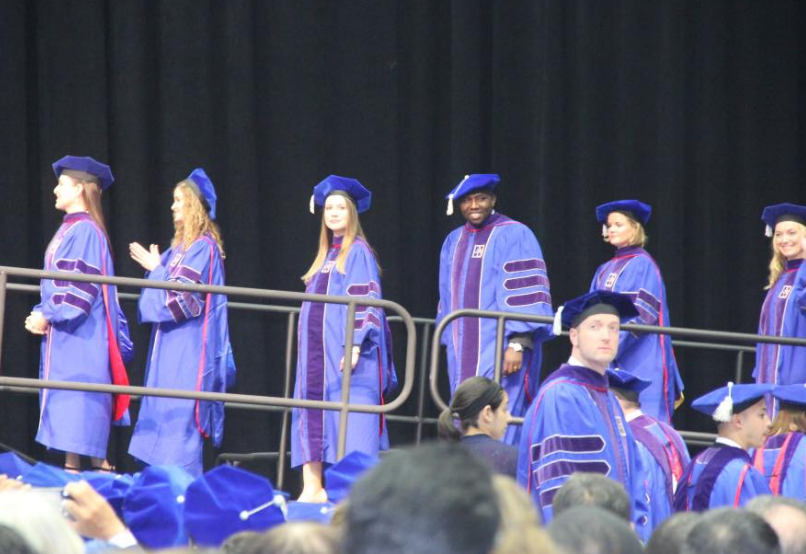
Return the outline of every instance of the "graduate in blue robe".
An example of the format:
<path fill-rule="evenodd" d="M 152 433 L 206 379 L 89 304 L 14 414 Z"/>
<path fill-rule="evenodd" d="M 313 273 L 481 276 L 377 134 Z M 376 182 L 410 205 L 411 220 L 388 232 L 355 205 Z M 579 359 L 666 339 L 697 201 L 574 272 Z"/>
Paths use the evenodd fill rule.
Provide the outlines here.
<path fill-rule="evenodd" d="M 391 356 L 391 338 L 384 311 L 375 307 L 357 305 L 352 346 L 352 360 L 343 360 L 347 305 L 303 302 L 299 321 L 297 367 L 294 398 L 310 400 L 341 401 L 342 370 L 352 370 L 349 399 L 354 404 L 383 404 L 385 395 L 395 388 L 397 380 Z M 379 268 L 372 250 L 363 235 L 358 216 L 370 207 L 371 193 L 354 179 L 331 175 L 315 187 L 311 203 L 323 207 L 319 253 L 303 278 L 308 293 L 378 299 L 382 297 Z M 304 502 L 323 502 L 328 499 L 322 478 L 324 465 L 337 462 L 339 411 L 295 408 L 292 413 L 292 467 L 302 467 L 303 489 L 299 501 Z M 377 414 L 353 412 L 349 415 L 346 452 L 360 451 L 373 456 L 389 447 L 385 419 Z"/>
<path fill-rule="evenodd" d="M 605 241 L 617 248 L 614 258 L 599 267 L 592 281 L 590 290 L 602 289 L 622 293 L 630 296 L 639 314 L 634 320 L 627 322 L 647 325 L 670 326 L 665 287 L 659 267 L 655 261 L 643 247 L 646 241 L 644 228 L 651 214 L 651 207 L 637 200 L 621 200 L 597 206 L 596 212 L 598 221 L 604 225 Z M 619 368 L 629 371 L 651 383 L 640 395 L 642 411 L 658 420 L 669 423 L 675 407 L 682 399 L 683 384 L 677 365 L 670 336 L 650 333 L 640 335 L 623 330 L 616 364 Z"/>
<path fill-rule="evenodd" d="M 150 387 L 212 392 L 223 392 L 234 384 L 235 368 L 229 339 L 226 296 L 215 294 L 144 288 L 139 299 L 139 315 L 141 323 L 153 323 L 144 385 Z M 198 168 L 175 187 L 172 209 L 176 233 L 171 248 L 160 255 L 156 244 L 148 250 L 135 242 L 130 245 L 130 256 L 147 270 L 146 279 L 190 284 L 225 285 L 222 241 L 215 220 L 216 197 L 213 185 L 203 169 Z M 196 477 L 203 472 L 202 455 L 204 438 L 211 438 L 216 447 L 223 441 L 224 421 L 224 403 L 144 396 L 129 449 L 131 455 L 149 465 L 178 465 Z"/>
<path fill-rule="evenodd" d="M 806 501 L 806 439 L 806 384 L 777 386 L 772 392 L 779 404 L 779 410 L 773 422 L 771 433 L 764 445 L 753 453 L 754 467 L 765 476 L 773 495 L 787 496 L 802 502 Z"/>
<path fill-rule="evenodd" d="M 718 436 L 714 445 L 699 453 L 690 463 L 681 477 L 674 499 L 674 510 L 699 512 L 719 507 L 740 507 L 756 496 L 772 493 L 763 475 L 754 467 L 748 449 L 762 447 L 770 429 L 770 421 L 766 411 L 766 396 L 773 388 L 768 385 L 736 385 L 729 383 L 726 387 L 722 387 L 699 398 L 692 403 L 693 408 L 712 417 L 718 425 Z"/>
<path fill-rule="evenodd" d="M 527 489 L 546 522 L 552 519 L 553 499 L 558 490 L 574 472 L 599 472 L 622 484 L 633 501 L 633 520 L 640 526 L 646 523 L 647 507 L 643 493 L 642 476 L 635 440 L 617 400 L 610 390 L 605 371 L 617 353 L 620 321 L 635 317 L 635 308 L 627 296 L 605 291 L 596 291 L 569 301 L 557 313 L 558 320 L 570 328 L 570 337 L 573 347 L 569 361 L 551 374 L 541 386 L 525 417 L 519 451 L 518 482 Z"/>
<path fill-rule="evenodd" d="M 548 316 L 553 315 L 548 275 L 540 246 L 533 232 L 526 226 L 494 211 L 496 200 L 494 190 L 499 181 L 498 174 L 475 174 L 466 177 L 448 196 L 451 215 L 453 203 L 457 202 L 466 223 L 450 233 L 443 244 L 440 256 L 439 290 L 440 298 L 437 316 L 437 323 L 450 312 L 461 309 L 479 309 Z M 520 418 L 533 398 L 539 384 L 541 361 L 541 342 L 552 338 L 551 325 L 511 320 L 505 322 L 503 352 L 495 352 L 497 320 L 493 319 L 464 317 L 449 323 L 440 340 L 446 346 L 450 389 L 453 396 L 459 383 L 472 376 L 482 376 L 493 379 L 496 356 L 503 359 L 501 382 L 508 394 L 510 410 L 513 416 Z M 503 442 L 515 445 L 519 442 L 520 426 L 509 426 Z"/>
<path fill-rule="evenodd" d="M 675 492 L 679 481 L 690 460 L 690 456 L 682 438 L 674 428 L 643 413 L 638 394 L 651 384 L 628 371 L 608 369 L 607 375 L 610 387 L 623 409 L 626 419 L 635 438 L 637 451 L 642 461 L 641 468 L 643 474 L 641 480 L 649 508 L 648 519 L 644 526 L 636 526 L 636 530 L 645 541 L 649 539 L 654 529 L 673 514 L 672 506 Z"/>
<path fill-rule="evenodd" d="M 26 330 L 42 336 L 40 376 L 43 380 L 106 384 L 129 384 L 122 362 L 131 360 L 133 353 L 126 319 L 119 305 L 115 286 L 74 281 L 41 280 L 41 299 L 25 322 Z M 101 195 L 114 181 L 110 168 L 88 157 L 67 156 L 52 164 L 58 183 L 54 190 L 56 208 L 66 213 L 62 224 L 49 244 L 45 255 L 44 270 L 113 276 L 114 270 L 100 202 Z M 112 421 L 128 425 L 128 396 L 42 389 L 40 393 L 40 418 L 36 440 L 47 447 L 66 452 L 65 468 L 74 471 L 80 470 L 80 455 L 91 456 L 93 468 L 108 470 L 112 468 L 106 460 L 108 438 Z"/>
<path fill-rule="evenodd" d="M 806 266 L 803 262 L 806 255 L 806 207 L 792 204 L 781 204 L 766 207 L 761 216 L 767 227 L 767 235 L 772 237 L 773 256 L 770 265 L 768 289 L 761 311 L 758 334 L 785 337 L 806 338 Z M 777 385 L 788 385 L 806 382 L 806 347 L 758 343 L 756 355 L 756 364 L 753 375 L 757 383 L 767 383 Z M 775 401 L 771 401 L 768 407 L 772 418 L 776 413 Z"/>

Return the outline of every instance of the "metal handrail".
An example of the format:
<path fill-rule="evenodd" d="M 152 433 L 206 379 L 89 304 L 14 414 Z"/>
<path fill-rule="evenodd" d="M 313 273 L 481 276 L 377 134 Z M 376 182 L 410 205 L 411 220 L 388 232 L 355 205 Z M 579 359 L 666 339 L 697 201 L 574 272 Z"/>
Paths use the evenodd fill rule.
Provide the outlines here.
<path fill-rule="evenodd" d="M 336 410 L 340 412 L 337 459 L 342 459 L 346 449 L 347 414 L 351 411 L 382 414 L 395 410 L 407 400 L 413 388 L 416 341 L 416 331 L 413 318 L 400 304 L 391 301 L 364 297 L 335 296 L 243 287 L 179 283 L 171 281 L 159 281 L 143 279 L 38 270 L 0 266 L 0 353 L 2 353 L 3 327 L 8 276 L 28 278 L 61 280 L 178 291 L 186 291 L 289 301 L 331 303 L 347 305 L 345 328 L 344 360 L 350 360 L 356 308 L 358 305 L 379 307 L 399 314 L 407 330 L 404 381 L 400 394 L 391 402 L 381 405 L 349 404 L 350 371 L 342 371 L 342 396 L 340 402 L 317 401 L 225 393 L 83 383 L 47 381 L 35 379 L 0 377 L 0 386 L 15 386 L 123 394 L 131 394 L 200 400 L 231 402 L 253 405 L 266 405 Z"/>

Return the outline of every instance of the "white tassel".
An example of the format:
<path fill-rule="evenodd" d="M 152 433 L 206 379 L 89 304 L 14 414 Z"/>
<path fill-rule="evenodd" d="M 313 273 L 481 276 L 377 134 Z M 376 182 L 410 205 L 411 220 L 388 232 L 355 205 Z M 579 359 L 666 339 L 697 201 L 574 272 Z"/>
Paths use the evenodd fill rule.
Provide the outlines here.
<path fill-rule="evenodd" d="M 604 224 L 602 226 L 602 234 L 603 238 L 607 238 L 608 236 L 608 231 L 607 226 L 608 225 Z"/>
<path fill-rule="evenodd" d="M 717 407 L 712 416 L 715 422 L 729 422 L 733 414 L 733 407 L 732 392 L 733 382 L 728 382 L 728 394 Z"/>
<path fill-rule="evenodd" d="M 560 336 L 562 331 L 562 313 L 564 309 L 564 305 L 559 307 L 554 317 L 553 326 L 552 330 L 554 336 Z"/>
<path fill-rule="evenodd" d="M 284 498 L 279 495 L 275 495 L 271 501 L 261 505 L 251 510 L 244 510 L 239 513 L 239 518 L 243 521 L 247 521 L 251 516 L 264 510 L 272 506 L 277 505 L 281 508 L 281 511 L 286 512 L 283 510 Z"/>
<path fill-rule="evenodd" d="M 311 214 L 315 214 L 315 206 L 314 195 L 311 195 L 309 203 L 309 209 Z"/>
<path fill-rule="evenodd" d="M 453 200 L 453 196 L 452 192 L 449 196 L 448 201 L 446 213 L 446 215 L 450 216 L 453 215 L 454 211 Z"/>
<path fill-rule="evenodd" d="M 773 236 L 773 232 L 772 228 L 768 225 L 766 225 L 765 228 L 765 236 L 769 238 L 770 238 Z"/>

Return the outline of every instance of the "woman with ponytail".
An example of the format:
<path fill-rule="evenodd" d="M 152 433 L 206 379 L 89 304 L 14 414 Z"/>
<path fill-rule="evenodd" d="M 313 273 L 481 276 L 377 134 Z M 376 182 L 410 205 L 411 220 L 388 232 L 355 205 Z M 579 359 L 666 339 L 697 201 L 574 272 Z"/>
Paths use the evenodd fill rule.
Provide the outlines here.
<path fill-rule="evenodd" d="M 485 459 L 496 472 L 510 476 L 514 478 L 516 474 L 518 451 L 517 447 L 502 443 L 510 418 L 507 393 L 498 383 L 484 376 L 476 376 L 463 381 L 457 388 L 448 408 L 441 413 L 438 422 L 438 434 L 442 440 L 460 442 L 481 458 Z"/>
<path fill-rule="evenodd" d="M 119 305 L 115 286 L 79 281 L 41 280 L 41 301 L 26 319 L 25 328 L 33 334 L 42 335 L 40 379 L 86 383 L 129 385 L 123 361 L 130 361 L 133 353 L 126 319 Z M 114 181 L 110 167 L 89 157 L 66 156 L 52 165 L 58 183 L 54 190 L 56 210 L 66 212 L 62 224 L 48 246 L 45 256 L 44 270 L 113 277 L 114 271 L 101 203 L 101 195 Z M 81 456 L 90 456 L 93 469 L 107 471 L 114 469 L 107 461 L 107 446 L 111 423 L 128 425 L 128 396 L 43 389 L 40 394 L 40 417 L 36 440 L 49 448 L 66 452 L 65 469 L 76 472 L 81 469 Z"/>

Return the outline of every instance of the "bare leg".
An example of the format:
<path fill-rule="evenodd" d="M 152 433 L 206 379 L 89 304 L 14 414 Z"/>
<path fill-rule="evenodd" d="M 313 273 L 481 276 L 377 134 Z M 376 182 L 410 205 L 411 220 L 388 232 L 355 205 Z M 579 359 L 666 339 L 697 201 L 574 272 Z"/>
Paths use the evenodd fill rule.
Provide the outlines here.
<path fill-rule="evenodd" d="M 310 462 L 303 465 L 302 471 L 303 477 L 303 490 L 298 500 L 299 502 L 320 503 L 327 502 L 327 494 L 322 482 L 323 478 L 322 466 L 322 462 Z"/>
<path fill-rule="evenodd" d="M 77 473 L 80 471 L 81 467 L 80 455 L 79 454 L 67 452 L 65 455 L 65 470 L 72 473 Z"/>
<path fill-rule="evenodd" d="M 93 469 L 103 471 L 114 471 L 115 469 L 106 459 L 91 457 L 91 461 Z"/>

